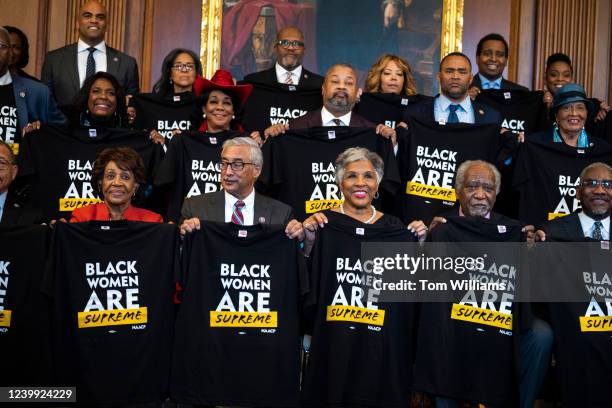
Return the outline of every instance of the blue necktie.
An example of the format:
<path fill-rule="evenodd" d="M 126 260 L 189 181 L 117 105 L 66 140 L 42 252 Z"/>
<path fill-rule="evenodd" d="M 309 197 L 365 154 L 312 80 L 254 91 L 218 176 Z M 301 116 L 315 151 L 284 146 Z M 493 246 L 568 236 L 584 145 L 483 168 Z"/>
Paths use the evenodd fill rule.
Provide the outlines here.
<path fill-rule="evenodd" d="M 459 123 L 459 119 L 456 112 L 460 107 L 460 105 L 456 104 L 450 104 L 448 110 L 449 108 L 449 113 L 447 123 Z"/>

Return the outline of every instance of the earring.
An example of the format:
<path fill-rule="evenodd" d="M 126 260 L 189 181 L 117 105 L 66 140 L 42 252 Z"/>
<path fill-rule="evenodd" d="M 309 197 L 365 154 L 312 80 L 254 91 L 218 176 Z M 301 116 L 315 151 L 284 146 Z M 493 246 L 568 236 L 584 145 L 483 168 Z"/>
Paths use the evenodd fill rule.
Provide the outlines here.
<path fill-rule="evenodd" d="M 203 113 L 202 117 L 205 119 L 206 119 L 206 113 Z"/>
<path fill-rule="evenodd" d="M 232 120 L 236 119 L 235 118 L 235 115 L 232 115 Z"/>
<path fill-rule="evenodd" d="M 170 77 L 169 82 L 172 86 L 173 82 L 173 81 Z"/>
<path fill-rule="evenodd" d="M 373 198 L 374 199 L 378 199 L 379 197 L 379 193 L 377 190 Z"/>

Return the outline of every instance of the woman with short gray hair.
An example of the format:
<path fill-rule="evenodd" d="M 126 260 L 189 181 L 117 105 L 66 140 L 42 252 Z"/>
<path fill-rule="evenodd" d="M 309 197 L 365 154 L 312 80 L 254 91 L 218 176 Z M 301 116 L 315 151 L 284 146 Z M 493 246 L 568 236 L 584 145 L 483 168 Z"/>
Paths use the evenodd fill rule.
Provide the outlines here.
<path fill-rule="evenodd" d="M 372 205 L 372 201 L 378 197 L 379 186 L 384 173 L 384 162 L 378 154 L 361 147 L 353 147 L 347 149 L 338 156 L 335 162 L 335 168 L 336 182 L 340 188 L 344 201 L 339 206 L 327 211 L 316 213 L 305 220 L 303 224 L 306 234 L 305 251 L 307 255 L 314 244 L 315 233 L 318 227 L 322 228 L 329 222 L 349 217 L 363 224 L 399 225 L 403 224 L 397 217 L 383 213 Z M 421 220 L 415 220 L 408 225 L 408 229 L 412 232 L 422 241 L 425 237 L 427 228 Z"/>

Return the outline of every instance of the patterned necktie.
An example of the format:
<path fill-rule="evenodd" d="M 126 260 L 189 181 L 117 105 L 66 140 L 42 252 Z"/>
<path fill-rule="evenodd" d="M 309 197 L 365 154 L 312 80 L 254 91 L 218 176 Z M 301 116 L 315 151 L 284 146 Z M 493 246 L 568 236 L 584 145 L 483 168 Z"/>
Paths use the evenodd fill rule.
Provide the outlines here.
<path fill-rule="evenodd" d="M 233 214 L 232 212 L 231 222 L 238 225 L 244 225 L 244 217 L 242 213 L 242 209 L 245 205 L 244 201 L 238 200 L 234 205 Z"/>
<path fill-rule="evenodd" d="M 602 225 L 601 221 L 596 221 L 594 224 L 593 232 L 592 233 L 592 238 L 595 240 L 599 240 L 600 242 L 603 238 L 602 233 Z"/>
<path fill-rule="evenodd" d="M 284 83 L 288 85 L 292 85 L 293 83 L 293 78 L 292 80 L 293 74 L 294 73 L 287 71 L 285 75 L 286 75 L 286 79 L 285 77 Z"/>
<path fill-rule="evenodd" d="M 460 105 L 456 104 L 453 104 L 449 105 L 449 113 L 447 123 L 459 123 L 459 119 L 456 112 L 460 107 Z"/>
<path fill-rule="evenodd" d="M 336 118 L 334 119 L 332 119 L 332 121 L 335 125 L 336 126 L 343 126 L 343 122 L 340 119 Z"/>
<path fill-rule="evenodd" d="M 97 49 L 93 47 L 89 47 L 87 50 L 89 51 L 89 54 L 87 58 L 85 79 L 95 74 L 96 70 L 96 66 L 94 57 L 93 55 L 96 50 Z"/>

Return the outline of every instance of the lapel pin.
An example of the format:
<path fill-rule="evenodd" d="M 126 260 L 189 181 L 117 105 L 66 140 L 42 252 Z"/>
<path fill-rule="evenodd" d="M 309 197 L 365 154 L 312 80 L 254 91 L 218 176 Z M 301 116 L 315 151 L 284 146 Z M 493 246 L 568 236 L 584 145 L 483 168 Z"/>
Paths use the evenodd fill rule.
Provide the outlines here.
<path fill-rule="evenodd" d="M 21 98 L 25 98 L 26 94 L 25 91 L 20 91 L 19 95 L 20 95 Z"/>
<path fill-rule="evenodd" d="M 308 74 L 304 74 L 304 79 L 308 79 Z"/>
<path fill-rule="evenodd" d="M 118 57 L 113 57 L 113 61 L 116 62 L 118 62 Z"/>
<path fill-rule="evenodd" d="M 480 115 L 484 115 L 484 111 L 481 109 L 478 111 Z"/>
<path fill-rule="evenodd" d="M 20 208 L 20 205 L 18 203 L 14 203 L 14 208 Z"/>

